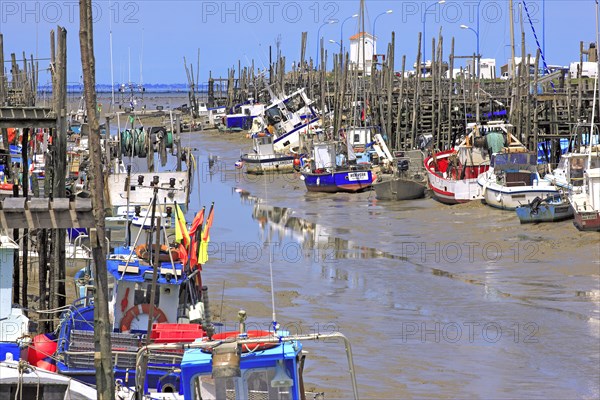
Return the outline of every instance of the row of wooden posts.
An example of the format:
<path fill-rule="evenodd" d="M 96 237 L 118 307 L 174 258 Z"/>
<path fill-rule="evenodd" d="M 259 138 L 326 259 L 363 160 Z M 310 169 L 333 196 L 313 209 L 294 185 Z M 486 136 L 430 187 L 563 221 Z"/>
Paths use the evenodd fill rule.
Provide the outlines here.
<path fill-rule="evenodd" d="M 341 114 L 358 101 L 368 106 L 369 120 L 373 125 L 379 125 L 386 134 L 391 147 L 398 149 L 414 147 L 419 134 L 432 134 L 436 148 L 442 149 L 450 147 L 455 137 L 463 133 L 466 123 L 491 119 L 490 114 L 506 111 L 505 118 L 515 126 L 515 134 L 531 149 L 535 149 L 540 141 L 550 141 L 556 148 L 559 138 L 568 136 L 577 120 L 590 120 L 593 95 L 593 79 L 573 78 L 567 73 L 550 80 L 540 74 L 540 50 L 535 55 L 525 54 L 525 34 L 521 36 L 522 60 L 527 60 L 515 66 L 512 75 L 515 79 L 483 79 L 465 74 L 455 79 L 452 73 L 459 59 L 470 59 L 473 66 L 478 62 L 475 54 L 463 56 L 455 54 L 455 39 L 451 39 L 448 61 L 444 59 L 443 48 L 444 38 L 440 29 L 438 36 L 432 39 L 431 47 L 432 61 L 429 75 L 425 78 L 418 71 L 409 73 L 407 57 L 402 55 L 400 72 L 395 70 L 395 34 L 393 33 L 384 58 L 379 56 L 370 76 L 364 76 L 348 62 L 348 54 L 333 54 L 333 69 L 326 68 L 329 55 L 321 43 L 321 64 L 315 68 L 312 59 L 306 60 L 306 32 L 302 33 L 300 61 L 292 63 L 292 69 L 286 72 L 286 57 L 280 57 L 271 63 L 267 72 L 257 73 L 253 62 L 245 68 L 239 60 L 237 68 L 229 68 L 227 79 L 210 79 L 208 97 L 209 105 L 214 106 L 219 100 L 228 107 L 241 103 L 251 97 L 267 103 L 270 99 L 267 85 L 276 93 L 288 93 L 303 87 L 321 109 L 335 110 L 337 121 L 329 121 L 336 129 L 342 127 Z M 413 65 L 423 65 L 421 33 L 417 38 L 417 55 Z M 224 86 L 221 98 L 217 97 L 213 86 L 215 82 Z M 528 71 L 529 60 L 535 60 L 533 76 Z M 362 123 L 346 116 L 345 124 Z M 585 52 L 582 45 L 581 62 Z"/>

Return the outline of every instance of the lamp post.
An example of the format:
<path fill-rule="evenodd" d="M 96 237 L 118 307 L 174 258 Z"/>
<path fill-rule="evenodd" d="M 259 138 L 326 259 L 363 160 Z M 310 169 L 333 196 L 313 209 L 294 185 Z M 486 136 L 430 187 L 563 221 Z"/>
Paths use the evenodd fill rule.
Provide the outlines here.
<path fill-rule="evenodd" d="M 352 16 L 345 18 L 342 22 L 340 32 L 340 42 L 338 43 L 342 44 L 343 42 L 343 31 L 344 25 L 347 21 L 351 19 L 356 18 L 360 15 L 358 14 L 353 14 Z"/>
<path fill-rule="evenodd" d="M 423 65 L 422 72 L 423 70 L 423 75 L 425 75 L 425 68 L 426 56 L 425 58 L 426 50 L 426 19 L 427 11 L 431 8 L 439 4 L 443 4 L 447 1 L 445 0 L 440 0 L 435 3 L 432 4 L 426 8 L 423 14 Z"/>
<path fill-rule="evenodd" d="M 394 11 L 391 9 L 388 10 L 379 14 L 374 18 L 373 27 L 373 36 L 375 40 L 375 29 L 377 20 L 380 16 L 388 14 L 390 14 Z"/>
<path fill-rule="evenodd" d="M 358 14 L 353 14 L 353 15 L 344 19 L 341 24 L 340 33 L 340 39 L 339 43 L 340 47 L 341 63 L 342 67 L 344 60 L 343 62 L 344 57 L 343 52 L 343 31 L 344 25 L 347 21 L 351 19 L 356 18 L 360 15 Z"/>
<path fill-rule="evenodd" d="M 339 42 L 332 39 L 331 40 L 330 38 L 329 43 L 336 44 L 340 47 L 340 55 L 342 52 L 342 44 Z"/>
<path fill-rule="evenodd" d="M 332 19 L 331 19 L 322 24 L 318 29 L 317 40 L 317 46 L 316 65 L 316 66 L 318 70 L 319 62 L 319 49 L 321 36 L 320 35 L 320 31 L 323 26 L 337 23 L 339 21 Z"/>
<path fill-rule="evenodd" d="M 477 59 L 476 66 L 474 66 L 477 78 L 479 76 L 480 72 L 480 63 L 479 42 L 479 31 L 472 28 L 466 25 L 460 25 L 461 30 L 462 29 L 466 29 L 472 31 L 476 36 L 476 55 Z"/>

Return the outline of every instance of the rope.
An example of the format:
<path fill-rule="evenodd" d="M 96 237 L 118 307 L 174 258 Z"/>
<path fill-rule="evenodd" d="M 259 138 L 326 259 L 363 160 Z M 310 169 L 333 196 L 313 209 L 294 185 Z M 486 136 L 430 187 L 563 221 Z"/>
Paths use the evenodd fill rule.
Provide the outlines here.
<path fill-rule="evenodd" d="M 527 16 L 529 22 L 539 51 L 542 59 L 545 74 L 549 74 L 549 70 L 545 59 L 545 56 L 540 45 L 530 14 L 525 0 L 522 0 Z M 556 89 L 553 82 L 551 80 L 550 83 L 554 93 L 556 93 Z M 521 60 L 522 64 L 526 60 Z"/>

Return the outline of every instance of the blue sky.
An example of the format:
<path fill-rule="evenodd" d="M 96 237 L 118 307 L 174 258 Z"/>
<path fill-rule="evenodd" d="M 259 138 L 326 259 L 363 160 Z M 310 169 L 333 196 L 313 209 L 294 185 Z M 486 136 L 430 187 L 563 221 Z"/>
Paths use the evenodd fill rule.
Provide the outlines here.
<path fill-rule="evenodd" d="M 256 1 L 167 1 L 163 0 L 123 1 L 94 1 L 95 21 L 94 28 L 98 83 L 111 83 L 109 31 L 113 32 L 113 66 L 115 83 L 128 81 L 150 83 L 186 83 L 183 57 L 196 68 L 197 52 L 200 48 L 200 80 L 205 82 L 211 69 L 214 77 L 226 76 L 228 67 L 237 66 L 239 61 L 247 67 L 254 58 L 256 67 L 265 68 L 268 64 L 269 46 L 273 47 L 274 55 L 279 41 L 282 54 L 287 57 L 287 69 L 300 55 L 301 32 L 308 31 L 307 56 L 316 58 L 318 31 L 325 40 L 327 50 L 331 53 L 339 49 L 339 45 L 328 43 L 330 39 L 340 42 L 341 22 L 345 20 L 343 35 L 345 44 L 353 33 L 358 32 L 357 19 L 345 19 L 358 12 L 359 1 L 272 0 Z M 396 34 L 396 69 L 401 69 L 401 55 L 407 55 L 407 65 L 411 67 L 416 58 L 418 32 L 423 30 L 423 13 L 427 8 L 426 23 L 427 58 L 431 57 L 431 39 L 442 28 L 444 39 L 444 60 L 449 56 L 451 39 L 455 36 L 455 55 L 470 55 L 476 51 L 476 37 L 475 32 L 459 28 L 462 23 L 476 29 L 477 15 L 480 21 L 479 36 L 481 57 L 496 58 L 498 69 L 510 56 L 508 0 L 481 1 L 479 15 L 477 11 L 478 0 L 448 1 L 440 5 L 434 1 L 384 1 L 366 0 L 366 30 L 372 32 L 375 17 L 375 33 L 378 38 L 378 53 L 384 53 L 393 30 Z M 4 34 L 4 53 L 7 60 L 14 51 L 20 59 L 24 51 L 40 58 L 40 69 L 47 68 L 49 53 L 49 31 L 59 25 L 66 27 L 68 32 L 68 81 L 77 83 L 80 79 L 78 0 L 41 1 L 0 1 L 0 32 Z M 548 65 L 566 65 L 579 59 L 579 41 L 595 42 L 595 0 L 525 0 L 541 45 L 543 40 L 543 24 L 545 20 L 545 49 Z M 523 24 L 526 35 L 526 50 L 534 56 L 537 48 L 527 14 L 523 11 Z M 515 0 L 515 34 L 518 46 L 520 42 L 519 1 Z M 49 74 L 40 73 L 40 84 L 49 82 Z M 339 20 L 336 24 L 322 25 L 329 19 Z M 379 15 L 391 8 L 392 14 Z M 541 14 L 545 5 L 545 19 Z"/>

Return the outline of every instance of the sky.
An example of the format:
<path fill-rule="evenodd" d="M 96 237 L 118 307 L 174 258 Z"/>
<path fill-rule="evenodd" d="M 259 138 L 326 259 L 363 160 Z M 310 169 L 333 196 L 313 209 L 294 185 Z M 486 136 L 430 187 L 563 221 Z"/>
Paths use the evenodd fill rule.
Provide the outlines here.
<path fill-rule="evenodd" d="M 116 83 L 187 83 L 183 57 L 196 69 L 199 50 L 200 58 L 200 82 L 206 82 L 211 70 L 213 77 L 227 77 L 227 68 L 250 66 L 253 59 L 256 68 L 267 69 L 270 45 L 275 56 L 278 45 L 287 62 L 287 70 L 300 56 L 301 32 L 308 32 L 306 55 L 316 59 L 318 36 L 324 39 L 326 49 L 330 54 L 339 51 L 339 44 L 330 41 L 349 43 L 349 37 L 358 32 L 358 19 L 351 16 L 359 12 L 359 0 L 330 1 L 300 0 L 229 1 L 103 0 L 93 2 L 97 83 L 111 84 L 111 30 L 112 34 L 112 79 Z M 431 58 L 431 40 L 442 28 L 444 59 L 448 59 L 451 40 L 455 37 L 455 55 L 473 55 L 476 51 L 478 31 L 481 58 L 496 58 L 497 72 L 510 56 L 510 29 L 507 0 L 446 0 L 443 5 L 434 1 L 366 0 L 365 26 L 368 32 L 376 31 L 378 53 L 384 53 L 394 30 L 396 37 L 396 70 L 400 70 L 402 55 L 407 56 L 407 66 L 411 69 L 416 60 L 418 35 L 425 25 L 426 59 Z M 40 60 L 40 84 L 49 83 L 50 31 L 60 25 L 67 29 L 68 83 L 81 82 L 81 65 L 79 49 L 79 19 L 78 0 L 39 1 L 29 0 L 0 1 L 0 31 L 3 35 L 5 60 L 14 52 L 21 60 L 23 52 Z M 596 34 L 596 5 L 594 0 L 525 0 L 529 16 L 523 8 L 523 27 L 526 37 L 526 52 L 535 55 L 538 46 L 532 30 L 533 26 L 549 65 L 566 65 L 579 60 L 579 42 L 594 42 Z M 516 54 L 520 55 L 521 25 L 519 21 L 520 0 L 514 0 L 515 19 Z M 463 24 L 473 29 L 460 29 Z M 5 63 L 5 70 L 10 70 L 10 64 Z"/>

